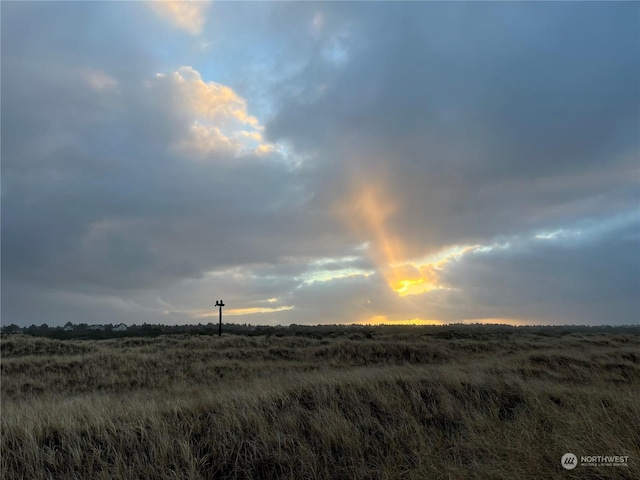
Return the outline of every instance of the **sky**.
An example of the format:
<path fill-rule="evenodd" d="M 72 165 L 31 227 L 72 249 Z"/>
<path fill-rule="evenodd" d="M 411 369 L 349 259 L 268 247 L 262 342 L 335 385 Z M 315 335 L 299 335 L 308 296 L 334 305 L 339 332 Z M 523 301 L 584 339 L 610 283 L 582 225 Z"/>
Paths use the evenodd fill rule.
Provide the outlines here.
<path fill-rule="evenodd" d="M 254 324 L 387 323 L 638 324 L 640 320 L 640 4 L 636 2 L 372 2 L 1 2 L 1 324 L 128 323 L 188 324 L 217 322 L 216 300 L 225 300 L 224 321 Z"/>

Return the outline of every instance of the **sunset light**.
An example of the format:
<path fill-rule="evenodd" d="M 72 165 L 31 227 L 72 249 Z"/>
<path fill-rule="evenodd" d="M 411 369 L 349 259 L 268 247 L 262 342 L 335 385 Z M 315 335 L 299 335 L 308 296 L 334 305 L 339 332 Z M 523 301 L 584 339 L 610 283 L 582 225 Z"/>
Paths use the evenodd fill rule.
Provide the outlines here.
<path fill-rule="evenodd" d="M 400 296 L 416 295 L 438 289 L 447 288 L 439 283 L 439 272 L 446 264 L 479 247 L 480 246 L 449 246 L 418 259 L 406 258 L 406 248 L 397 232 L 392 231 L 390 224 L 394 214 L 401 213 L 397 202 L 393 201 L 389 192 L 381 181 L 364 184 L 355 197 L 347 202 L 347 206 L 336 209 L 347 224 L 365 241 L 368 253 L 390 288 Z"/>
<path fill-rule="evenodd" d="M 413 318 L 409 318 L 402 320 L 392 320 L 386 316 L 382 315 L 373 317 L 360 323 L 366 325 L 434 325 L 442 325 L 445 323 L 439 320 L 429 319 Z"/>
<path fill-rule="evenodd" d="M 640 1 L 276 1 L 218 0 L 72 1 L 0 0 L 1 346 L 2 404 L 0 477 L 10 479 L 356 479 L 640 478 L 638 420 L 640 411 L 640 165 Z M 612 469 L 584 459 L 629 458 Z"/>
<path fill-rule="evenodd" d="M 388 321 L 459 322 L 463 319 L 509 319 L 511 323 L 616 324 L 638 322 L 639 141 L 640 69 L 637 2 L 215 2 L 204 0 L 132 2 L 2 2 L 2 317 L 19 325 L 114 322 L 187 324 L 215 316 L 210 299 L 224 298 L 227 318 L 274 325 L 360 322 L 380 317 Z"/>

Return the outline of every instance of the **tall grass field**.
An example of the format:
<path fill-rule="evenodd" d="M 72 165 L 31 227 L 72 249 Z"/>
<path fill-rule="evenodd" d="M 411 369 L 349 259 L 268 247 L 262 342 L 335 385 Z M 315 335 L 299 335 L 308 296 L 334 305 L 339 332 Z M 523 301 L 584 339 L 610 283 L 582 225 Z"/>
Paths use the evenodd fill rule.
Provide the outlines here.
<path fill-rule="evenodd" d="M 442 331 L 408 326 L 392 330 L 372 327 L 337 330 L 329 335 L 222 335 L 172 335 L 91 340 L 58 340 L 21 335 L 3 335 L 1 342 L 1 479 L 419 479 L 640 479 L 640 331 L 548 333 L 523 329 L 501 331 L 479 328 Z M 581 458 L 596 456 L 629 457 L 624 464 L 586 463 Z M 578 457 L 571 470 L 560 464 L 566 452 Z"/>

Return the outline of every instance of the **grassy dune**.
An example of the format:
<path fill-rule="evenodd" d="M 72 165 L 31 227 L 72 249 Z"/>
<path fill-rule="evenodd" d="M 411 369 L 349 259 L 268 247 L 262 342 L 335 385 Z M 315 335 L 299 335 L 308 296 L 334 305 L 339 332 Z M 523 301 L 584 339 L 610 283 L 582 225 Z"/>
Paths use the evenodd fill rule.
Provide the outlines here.
<path fill-rule="evenodd" d="M 234 478 L 243 479 L 442 479 L 640 478 L 640 334 L 578 333 L 554 336 L 514 333 L 495 335 L 451 335 L 444 339 L 423 329 L 391 334 L 375 329 L 367 335 L 347 334 L 333 338 L 242 336 L 173 336 L 103 340 L 54 340 L 16 335 L 2 337 L 2 374 L 1 475 L 3 479 L 168 479 Z M 571 471 L 562 469 L 559 458 L 568 451 L 580 455 L 629 455 L 628 467 L 578 467 Z"/>

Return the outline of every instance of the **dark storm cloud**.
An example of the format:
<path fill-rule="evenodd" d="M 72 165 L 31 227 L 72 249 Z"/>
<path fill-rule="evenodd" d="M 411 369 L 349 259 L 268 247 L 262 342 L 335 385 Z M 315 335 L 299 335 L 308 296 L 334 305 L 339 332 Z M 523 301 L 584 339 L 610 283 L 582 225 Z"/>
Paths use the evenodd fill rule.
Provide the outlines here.
<path fill-rule="evenodd" d="M 432 309 L 438 317 L 453 320 L 491 318 L 523 319 L 532 323 L 617 324 L 636 324 L 640 318 L 640 255 L 638 250 L 640 238 L 640 218 L 637 213 L 615 217 L 607 221 L 587 221 L 566 232 L 559 232 L 553 238 L 515 239 L 510 247 L 471 253 L 446 266 L 441 279 L 456 290 L 434 293 L 433 297 L 448 296 L 445 308 L 431 308 L 428 294 L 423 300 L 426 309 Z"/>
<path fill-rule="evenodd" d="M 344 163 L 357 163 L 356 175 L 366 176 L 372 171 L 383 171 L 393 192 L 405 207 L 395 220 L 394 227 L 418 250 L 448 243 L 484 241 L 499 233 L 514 233 L 551 222 L 571 221 L 574 214 L 588 214 L 590 197 L 621 194 L 628 209 L 635 204 L 634 189 L 620 190 L 622 183 L 637 185 L 640 60 L 638 53 L 638 5 L 628 4 L 458 4 L 415 3 L 336 6 L 338 16 L 350 11 L 353 26 L 344 34 L 349 60 L 343 67 L 330 68 L 330 60 L 317 54 L 291 83 L 290 94 L 267 129 L 273 138 L 286 138 L 302 149 L 319 149 L 326 168 L 344 171 Z M 327 175 L 332 195 L 351 186 L 334 182 L 340 175 Z M 561 210 L 571 205 L 574 211 L 564 216 Z M 615 183 L 608 180 L 615 171 L 619 175 Z M 295 87 L 300 84 L 308 86 L 304 91 Z M 323 84 L 322 93 L 312 93 Z M 579 212 L 578 202 L 586 202 Z"/>
<path fill-rule="evenodd" d="M 423 317 L 459 320 L 466 318 L 524 318 L 533 322 L 618 323 L 638 321 L 638 239 L 599 238 L 591 243 L 566 246 L 526 241 L 540 230 L 560 228 L 591 217 L 602 221 L 637 210 L 640 200 L 639 178 L 640 114 L 640 11 L 637 4 L 576 3 L 464 4 L 344 4 L 327 7 L 326 18 L 338 18 L 348 62 L 336 66 L 330 56 L 315 55 L 299 73 L 278 87 L 285 92 L 278 113 L 266 127 L 273 139 L 288 139 L 302 151 L 314 151 L 328 204 L 336 197 L 350 198 L 350 191 L 369 177 L 374 184 L 384 177 L 389 200 L 399 207 L 385 227 L 404 242 L 408 255 L 419 256 L 451 244 L 490 244 L 496 240 L 521 236 L 528 249 L 463 256 L 450 279 L 455 291 L 437 290 L 410 299 L 422 306 Z M 308 7 L 288 10 L 292 18 L 309 16 Z M 321 38 L 319 50 L 337 34 L 333 30 Z M 544 275 L 526 264 L 549 268 Z"/>
<path fill-rule="evenodd" d="M 9 179 L 3 204 L 5 208 L 3 246 L 8 253 L 3 268 L 9 275 L 41 277 L 44 282 L 97 284 L 126 289 L 151 285 L 182 276 L 196 276 L 213 265 L 222 266 L 246 263 L 275 261 L 278 256 L 304 253 L 307 247 L 295 243 L 307 236 L 307 246 L 324 237 L 322 224 L 305 223 L 298 213 L 300 196 L 295 190 L 297 174 L 277 165 L 262 162 L 238 166 L 213 163 L 206 166 L 170 157 L 159 148 L 142 149 L 138 152 L 93 152 L 90 136 L 61 151 L 47 154 L 42 166 L 30 168 L 24 178 L 15 175 Z M 330 254 L 334 246 L 315 245 L 316 254 Z M 117 134 L 132 127 L 127 122 L 107 134 Z M 165 143 L 159 135 L 155 144 Z"/>

